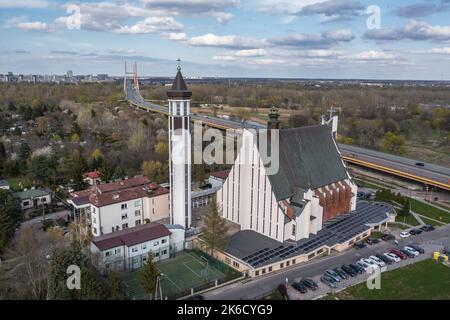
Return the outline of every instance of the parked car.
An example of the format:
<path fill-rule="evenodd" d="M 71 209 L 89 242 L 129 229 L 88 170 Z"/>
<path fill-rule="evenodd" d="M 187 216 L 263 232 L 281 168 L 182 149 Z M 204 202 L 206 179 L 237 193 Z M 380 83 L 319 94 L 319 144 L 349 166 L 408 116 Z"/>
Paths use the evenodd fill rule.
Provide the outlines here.
<path fill-rule="evenodd" d="M 414 256 L 415 257 L 419 255 L 420 253 L 411 247 L 407 246 L 406 246 L 402 249 L 409 252 L 413 254 Z"/>
<path fill-rule="evenodd" d="M 417 235 L 423 232 L 421 231 L 423 230 L 417 229 L 413 229 L 408 232 L 412 235 Z"/>
<path fill-rule="evenodd" d="M 405 260 L 409 257 L 406 254 L 401 251 L 397 249 L 392 249 L 388 252 L 392 253 L 397 256 L 402 260 Z"/>
<path fill-rule="evenodd" d="M 341 268 L 342 270 L 352 277 L 353 277 L 357 276 L 358 272 L 353 269 L 353 268 L 348 265 L 343 265 Z"/>
<path fill-rule="evenodd" d="M 393 260 L 395 263 L 396 261 L 396 263 L 401 261 L 401 258 L 393 253 L 384 253 L 383 255 L 388 258 Z"/>
<path fill-rule="evenodd" d="M 411 243 L 413 244 L 408 244 L 408 246 L 412 248 L 421 254 L 424 254 L 425 252 L 425 250 L 417 244 Z"/>
<path fill-rule="evenodd" d="M 340 277 L 337 273 L 330 269 L 328 270 L 326 270 L 324 274 L 335 280 L 336 282 L 340 282 L 341 278 Z"/>
<path fill-rule="evenodd" d="M 421 227 L 420 226 L 420 230 L 421 230 L 425 232 L 427 232 L 435 230 L 435 227 L 434 227 L 430 225 L 425 225 Z"/>
<path fill-rule="evenodd" d="M 299 282 L 296 282 L 292 284 L 292 287 L 301 293 L 304 294 L 307 292 L 307 288 L 303 283 Z"/>
<path fill-rule="evenodd" d="M 333 271 L 343 280 L 345 280 L 349 278 L 348 274 L 344 271 L 338 268 L 334 268 Z"/>
<path fill-rule="evenodd" d="M 366 263 L 362 261 L 357 261 L 355 264 L 359 267 L 363 269 L 366 272 L 370 267 L 371 266 Z"/>
<path fill-rule="evenodd" d="M 384 241 L 386 241 L 395 240 L 395 236 L 391 234 L 387 234 L 389 233 L 385 234 L 380 238 Z"/>
<path fill-rule="evenodd" d="M 325 275 L 320 278 L 320 280 L 321 282 L 332 288 L 336 288 L 336 284 L 335 284 L 333 279 Z"/>
<path fill-rule="evenodd" d="M 400 237 L 405 238 L 409 237 L 410 236 L 410 232 L 406 231 L 404 231 L 400 233 Z"/>
<path fill-rule="evenodd" d="M 378 267 L 385 267 L 386 265 L 381 259 L 373 255 L 372 255 L 368 258 L 373 261 L 377 264 Z"/>
<path fill-rule="evenodd" d="M 367 244 L 371 245 L 379 243 L 381 241 L 378 239 L 373 237 L 369 237 L 366 241 Z"/>
<path fill-rule="evenodd" d="M 361 267 L 355 264 L 349 264 L 349 268 L 350 267 L 354 270 L 359 274 L 361 274 L 365 272 L 365 270 Z"/>
<path fill-rule="evenodd" d="M 377 268 L 379 266 L 375 263 L 376 262 L 372 260 L 367 258 L 363 258 L 361 259 L 360 260 L 360 261 L 365 263 L 371 267 Z"/>
<path fill-rule="evenodd" d="M 358 242 L 354 244 L 354 248 L 357 249 L 362 249 L 366 247 L 366 244 L 362 242 Z"/>
<path fill-rule="evenodd" d="M 311 279 L 307 278 L 306 279 L 302 279 L 300 282 L 304 284 L 308 289 L 313 290 L 313 291 L 318 289 L 318 286 L 316 282 Z"/>
<path fill-rule="evenodd" d="M 415 253 L 414 255 L 413 253 L 409 251 L 404 249 L 401 249 L 399 250 L 409 258 L 413 258 L 415 257 Z"/>
<path fill-rule="evenodd" d="M 384 263 L 389 265 L 393 263 L 394 262 L 393 260 L 389 258 L 384 255 L 380 254 L 376 254 L 376 257 L 383 261 Z"/>

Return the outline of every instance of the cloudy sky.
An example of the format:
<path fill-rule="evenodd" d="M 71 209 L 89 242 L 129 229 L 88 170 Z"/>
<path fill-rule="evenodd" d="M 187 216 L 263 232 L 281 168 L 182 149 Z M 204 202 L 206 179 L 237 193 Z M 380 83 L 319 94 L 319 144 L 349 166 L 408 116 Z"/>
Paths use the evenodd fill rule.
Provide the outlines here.
<path fill-rule="evenodd" d="M 0 73 L 11 71 L 17 73 L 61 74 L 73 69 L 74 74 L 103 73 L 118 75 L 123 74 L 123 61 L 137 61 L 140 75 L 165 76 L 174 74 L 177 58 L 181 57 L 184 73 L 189 76 L 335 78 L 400 79 L 450 79 L 450 0 L 187 0 L 117 0 L 67 2 L 60 0 L 0 0 Z"/>

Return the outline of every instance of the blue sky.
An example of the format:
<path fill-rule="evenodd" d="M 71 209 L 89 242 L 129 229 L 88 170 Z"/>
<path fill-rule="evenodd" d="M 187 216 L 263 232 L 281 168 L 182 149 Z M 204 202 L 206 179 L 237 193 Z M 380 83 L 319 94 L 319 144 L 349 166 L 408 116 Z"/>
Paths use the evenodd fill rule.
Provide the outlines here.
<path fill-rule="evenodd" d="M 71 69 L 76 74 L 89 74 L 106 73 L 120 76 L 123 72 L 123 61 L 137 61 L 140 74 L 148 76 L 173 76 L 178 56 L 182 59 L 183 71 L 186 76 L 216 76 L 322 78 L 413 79 L 450 79 L 450 0 L 412 0 L 408 1 L 364 0 L 116 0 L 66 2 L 61 0 L 0 0 L 0 37 L 3 45 L 0 51 L 0 73 L 11 71 L 16 73 L 62 74 Z M 380 15 L 373 14 L 378 7 Z M 367 13 L 368 6 L 375 9 Z"/>

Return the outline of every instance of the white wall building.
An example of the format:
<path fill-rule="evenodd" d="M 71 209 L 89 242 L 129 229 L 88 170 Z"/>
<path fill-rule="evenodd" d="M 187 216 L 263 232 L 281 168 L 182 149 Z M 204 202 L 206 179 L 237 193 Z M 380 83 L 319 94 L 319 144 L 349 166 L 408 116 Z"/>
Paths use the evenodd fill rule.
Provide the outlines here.
<path fill-rule="evenodd" d="M 184 230 L 181 226 L 171 225 L 165 225 L 157 223 L 146 224 L 93 238 L 91 244 L 91 253 L 96 257 L 94 260 L 100 270 L 134 270 L 142 267 L 147 260 L 151 251 L 155 261 L 159 261 L 167 259 L 178 251 L 184 250 Z"/>
<path fill-rule="evenodd" d="M 169 218 L 169 190 L 154 183 L 150 183 L 148 178 L 140 176 L 112 183 L 96 185 L 87 190 L 79 192 L 75 192 L 72 197 L 68 201 L 73 207 L 75 211 L 75 216 L 81 216 L 85 217 L 90 225 L 93 236 L 98 236 L 141 225 L 147 222 L 162 221 Z"/>
<path fill-rule="evenodd" d="M 34 208 L 38 208 L 44 206 L 50 206 L 52 203 L 52 193 L 50 190 L 37 188 L 30 189 L 26 189 L 21 192 L 17 192 L 13 194 L 15 198 L 17 198 L 21 205 L 22 210 L 25 210 Z"/>

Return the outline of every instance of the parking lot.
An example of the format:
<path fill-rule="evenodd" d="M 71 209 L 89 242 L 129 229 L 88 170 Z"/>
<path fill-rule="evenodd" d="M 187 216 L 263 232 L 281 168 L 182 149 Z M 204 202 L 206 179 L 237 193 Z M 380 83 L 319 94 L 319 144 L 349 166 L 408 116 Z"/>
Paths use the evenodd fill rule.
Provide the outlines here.
<path fill-rule="evenodd" d="M 323 277 L 329 269 L 333 270 L 337 268 L 340 273 L 346 273 L 342 271 L 342 265 L 335 265 L 320 273 L 308 278 L 317 284 L 318 288 L 316 290 L 306 287 L 307 291 L 305 292 L 305 288 L 297 284 L 307 277 L 301 277 L 290 280 L 287 290 L 291 299 L 298 300 L 307 300 L 320 298 L 329 293 L 335 293 L 343 290 L 349 287 L 366 281 L 374 273 L 364 272 L 352 277 L 347 273 L 345 280 L 337 275 L 339 281 L 331 281 L 332 285 L 323 282 Z M 414 236 L 411 236 L 401 241 L 402 243 L 397 246 L 394 240 L 384 241 L 367 246 L 359 250 L 351 249 L 361 253 L 355 255 L 353 259 L 345 262 L 345 265 L 360 263 L 360 259 L 370 259 L 369 257 L 379 254 L 389 253 L 392 249 L 397 250 L 401 250 L 410 243 L 416 243 Z M 432 242 L 419 244 L 424 251 L 423 255 L 419 253 L 414 257 L 407 257 L 404 259 L 396 259 L 398 262 L 391 261 L 391 264 L 386 264 L 380 268 L 382 273 L 403 267 L 426 259 L 430 259 L 435 251 L 441 251 L 445 244 Z M 381 273 L 381 283 L 383 278 Z"/>

